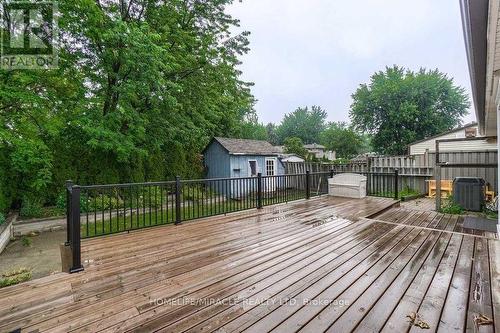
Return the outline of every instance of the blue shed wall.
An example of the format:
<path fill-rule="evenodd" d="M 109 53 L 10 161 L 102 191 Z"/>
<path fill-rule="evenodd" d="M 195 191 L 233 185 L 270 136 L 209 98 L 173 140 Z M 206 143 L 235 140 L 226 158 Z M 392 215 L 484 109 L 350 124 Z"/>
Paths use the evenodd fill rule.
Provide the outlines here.
<path fill-rule="evenodd" d="M 207 170 L 206 178 L 239 178 L 250 177 L 249 162 L 251 160 L 257 161 L 258 168 L 257 172 L 261 172 L 264 177 L 266 175 L 265 164 L 266 158 L 276 158 L 276 175 L 285 175 L 285 169 L 283 163 L 275 156 L 245 155 L 230 155 L 218 142 L 214 141 L 204 152 L 204 159 Z M 234 198 L 244 196 L 251 192 L 256 192 L 256 181 L 233 181 L 231 186 L 216 189 L 214 184 L 210 185 L 220 194 Z M 263 185 L 264 191 L 282 187 L 281 180 L 266 180 Z"/>
<path fill-rule="evenodd" d="M 204 152 L 204 159 L 205 165 L 207 169 L 207 178 L 226 178 L 230 177 L 230 156 L 225 148 L 222 147 L 219 143 L 214 141 Z"/>
<path fill-rule="evenodd" d="M 285 175 L 285 168 L 281 161 L 275 156 L 246 155 L 230 155 L 231 171 L 231 178 L 250 177 L 249 162 L 251 160 L 257 161 L 258 168 L 256 172 L 260 172 L 264 176 L 266 175 L 265 164 L 266 158 L 276 158 L 276 175 Z M 244 188 L 232 189 L 232 197 L 236 197 L 248 194 L 248 193 L 256 191 L 256 182 L 252 182 L 251 184 L 245 183 Z M 263 186 L 264 191 L 282 187 L 282 183 L 281 179 L 265 179 Z"/>
<path fill-rule="evenodd" d="M 261 172 L 264 177 L 266 175 L 265 164 L 266 158 L 276 158 L 277 162 L 276 167 L 276 175 L 281 175 L 285 174 L 285 169 L 283 163 L 278 159 L 274 156 L 245 155 L 230 155 L 231 168 L 230 169 L 232 178 L 243 177 L 249 177 L 249 160 L 256 160 L 258 165 L 258 172 Z"/>

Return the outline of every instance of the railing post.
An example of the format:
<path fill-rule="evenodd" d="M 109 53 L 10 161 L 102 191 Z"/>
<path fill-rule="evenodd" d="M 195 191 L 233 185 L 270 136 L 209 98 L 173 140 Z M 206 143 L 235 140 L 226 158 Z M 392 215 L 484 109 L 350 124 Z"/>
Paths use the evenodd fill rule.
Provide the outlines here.
<path fill-rule="evenodd" d="M 441 199 L 441 166 L 440 157 L 439 140 L 436 140 L 435 147 L 435 166 L 434 171 L 435 171 L 436 193 L 436 211 L 439 212 L 441 211 L 442 200 Z"/>
<path fill-rule="evenodd" d="M 177 225 L 181 224 L 182 221 L 181 216 L 181 181 L 180 176 L 176 176 L 175 191 L 175 212 L 176 216 L 175 223 L 173 224 Z"/>
<path fill-rule="evenodd" d="M 262 198 L 262 173 L 258 173 L 257 176 L 257 208 L 260 209 L 263 207 Z"/>
<path fill-rule="evenodd" d="M 73 183 L 71 180 L 67 180 L 65 185 L 66 195 L 66 226 L 67 232 L 65 246 L 69 246 L 70 245 L 71 235 L 71 189 L 73 185 Z"/>
<path fill-rule="evenodd" d="M 395 182 L 394 180 L 394 199 L 397 200 L 398 200 L 399 196 L 399 171 L 400 170 L 396 169 L 394 171 Z"/>
<path fill-rule="evenodd" d="M 71 218 L 71 222 L 70 243 L 72 255 L 72 266 L 69 273 L 73 273 L 83 271 L 83 267 L 81 263 L 81 238 L 80 231 L 81 233 L 80 220 L 80 186 L 72 186 L 71 191 L 71 207 L 70 212 Z"/>
<path fill-rule="evenodd" d="M 310 186 L 310 172 L 308 169 L 306 172 L 306 199 L 310 199 L 310 195 L 311 191 Z"/>

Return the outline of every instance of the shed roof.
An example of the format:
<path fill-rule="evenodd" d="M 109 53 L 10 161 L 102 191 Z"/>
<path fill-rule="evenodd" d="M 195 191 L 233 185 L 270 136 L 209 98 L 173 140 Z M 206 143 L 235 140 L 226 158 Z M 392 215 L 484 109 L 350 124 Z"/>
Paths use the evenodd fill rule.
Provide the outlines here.
<path fill-rule="evenodd" d="M 277 148 L 266 141 L 261 140 L 257 140 L 239 139 L 232 138 L 214 137 L 212 141 L 217 141 L 221 145 L 231 154 L 259 155 L 279 155 L 279 152 Z"/>

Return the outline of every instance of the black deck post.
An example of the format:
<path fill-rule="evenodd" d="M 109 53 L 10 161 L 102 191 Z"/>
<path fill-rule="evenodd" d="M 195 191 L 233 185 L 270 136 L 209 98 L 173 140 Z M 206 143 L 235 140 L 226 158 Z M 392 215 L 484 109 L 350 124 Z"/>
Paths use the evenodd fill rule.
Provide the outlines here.
<path fill-rule="evenodd" d="M 262 173 L 258 173 L 257 176 L 257 208 L 260 209 L 263 207 L 262 196 Z"/>
<path fill-rule="evenodd" d="M 396 169 L 394 171 L 395 182 L 394 180 L 394 199 L 397 200 L 398 200 L 399 196 L 399 171 L 400 170 Z"/>
<path fill-rule="evenodd" d="M 71 189 L 73 185 L 73 183 L 71 180 L 67 180 L 65 185 L 66 195 L 66 221 L 67 235 L 66 239 L 65 246 L 69 246 L 70 245 L 71 235 Z"/>
<path fill-rule="evenodd" d="M 176 176 L 175 191 L 175 215 L 176 213 L 175 225 L 179 225 L 182 221 L 181 216 L 181 183 L 180 176 Z"/>
<path fill-rule="evenodd" d="M 310 199 L 310 195 L 311 191 L 310 186 L 310 172 L 308 169 L 306 172 L 306 199 Z"/>
<path fill-rule="evenodd" d="M 80 231 L 81 233 L 80 220 L 80 186 L 72 186 L 71 191 L 71 210 L 70 208 L 71 222 L 70 243 L 72 255 L 72 266 L 69 273 L 74 273 L 78 272 L 83 271 L 83 267 L 81 263 L 81 238 Z"/>
<path fill-rule="evenodd" d="M 440 140 L 436 140 L 435 145 L 435 166 L 434 170 L 435 174 L 436 190 L 436 211 L 440 212 L 442 203 L 441 196 L 441 168 L 440 155 L 440 151 L 439 146 Z"/>

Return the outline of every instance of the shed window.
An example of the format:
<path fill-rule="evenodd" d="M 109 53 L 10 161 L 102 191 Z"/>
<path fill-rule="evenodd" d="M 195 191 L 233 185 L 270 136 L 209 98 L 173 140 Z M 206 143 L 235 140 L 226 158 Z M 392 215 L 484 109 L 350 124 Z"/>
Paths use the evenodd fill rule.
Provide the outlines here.
<path fill-rule="evenodd" d="M 250 161 L 249 162 L 249 166 L 250 176 L 257 176 L 257 161 L 253 160 L 252 160 Z"/>

